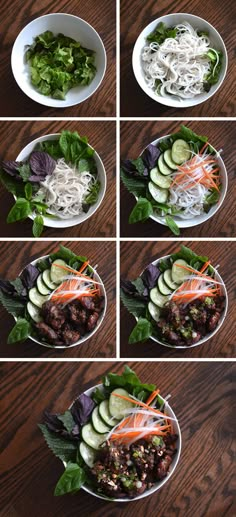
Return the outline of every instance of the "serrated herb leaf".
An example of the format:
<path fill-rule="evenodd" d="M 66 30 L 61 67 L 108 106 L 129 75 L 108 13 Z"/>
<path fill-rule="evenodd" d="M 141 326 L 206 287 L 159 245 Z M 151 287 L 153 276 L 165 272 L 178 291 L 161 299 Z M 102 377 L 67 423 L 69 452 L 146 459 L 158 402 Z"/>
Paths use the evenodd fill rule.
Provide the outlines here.
<path fill-rule="evenodd" d="M 25 311 L 25 303 L 24 303 L 20 300 L 16 298 L 13 298 L 12 296 L 5 293 L 1 290 L 0 291 L 0 301 L 3 306 L 7 311 L 7 312 L 16 317 L 23 316 Z"/>
<path fill-rule="evenodd" d="M 138 278 L 130 282 L 133 284 L 140 295 L 143 295 L 145 288 L 143 281 L 141 277 L 138 277 Z"/>
<path fill-rule="evenodd" d="M 149 321 L 145 318 L 140 318 L 131 333 L 129 339 L 129 344 L 130 344 L 147 340 L 151 335 L 152 333 L 152 325 L 150 321 Z"/>
<path fill-rule="evenodd" d="M 125 173 L 123 169 L 121 167 L 120 172 L 120 176 L 123 183 L 129 192 L 138 197 L 142 196 L 143 197 L 145 196 L 146 190 L 147 185 L 145 181 L 137 179 L 137 177 L 132 176 L 132 177 Z"/>
<path fill-rule="evenodd" d="M 178 226 L 175 222 L 173 218 L 169 215 L 166 215 L 165 220 L 167 225 L 174 235 L 179 236 L 180 234 L 180 230 Z"/>
<path fill-rule="evenodd" d="M 130 313 L 136 317 L 144 316 L 146 312 L 146 306 L 147 306 L 146 302 L 129 295 L 125 294 L 123 290 L 121 289 L 120 293 L 121 299 L 123 304 Z"/>
<path fill-rule="evenodd" d="M 70 434 L 73 429 L 75 425 L 75 423 L 70 411 L 68 409 L 64 414 L 60 415 L 57 415 L 57 417 L 63 424 L 66 430 L 67 430 Z"/>
<path fill-rule="evenodd" d="M 60 437 L 59 437 L 52 432 L 50 432 L 44 424 L 38 424 L 38 426 L 42 432 L 46 442 L 51 451 L 55 454 L 54 455 L 63 461 L 67 462 L 70 461 L 75 461 L 76 457 L 77 445 L 75 442 L 69 441 Z"/>
<path fill-rule="evenodd" d="M 129 223 L 132 224 L 138 222 L 142 222 L 146 221 L 149 217 L 149 216 L 153 214 L 153 208 L 151 203 L 145 198 L 140 197 L 137 202 L 131 213 L 129 217 Z"/>
<path fill-rule="evenodd" d="M 134 166 L 138 172 L 140 176 L 143 176 L 145 172 L 145 165 L 141 157 L 138 158 L 134 160 L 131 160 L 131 162 Z"/>
<path fill-rule="evenodd" d="M 10 333 L 8 337 L 7 343 L 10 344 L 21 341 L 26 340 L 30 333 L 30 322 L 23 318 L 19 318 Z"/>
<path fill-rule="evenodd" d="M 42 233 L 44 226 L 44 220 L 42 216 L 41 215 L 37 215 L 34 219 L 32 230 L 34 237 L 40 237 L 40 236 Z"/>
<path fill-rule="evenodd" d="M 7 219 L 7 223 L 13 223 L 13 222 L 26 219 L 32 212 L 31 206 L 29 201 L 24 198 L 18 198 L 9 213 Z"/>
<path fill-rule="evenodd" d="M 86 479 L 86 475 L 84 469 L 76 463 L 69 462 L 64 471 L 55 488 L 54 495 L 59 496 L 70 493 L 75 493 L 80 490 L 81 486 L 85 483 Z"/>

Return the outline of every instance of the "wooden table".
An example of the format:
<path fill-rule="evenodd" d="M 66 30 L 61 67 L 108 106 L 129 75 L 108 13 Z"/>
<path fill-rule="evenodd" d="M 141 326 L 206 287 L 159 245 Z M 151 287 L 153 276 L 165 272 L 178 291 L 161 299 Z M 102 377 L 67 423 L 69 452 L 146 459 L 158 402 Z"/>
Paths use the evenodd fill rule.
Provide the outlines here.
<path fill-rule="evenodd" d="M 107 2 L 100 0 L 88 0 L 82 3 L 75 0 L 59 0 L 55 3 L 48 0 L 43 0 L 38 3 L 27 0 L 23 3 L 18 0 L 14 2 L 1 2 L 0 12 L 1 16 L 1 48 L 0 71 L 1 82 L 0 87 L 0 116 L 16 116 L 20 117 L 25 116 L 36 117 L 40 116 L 74 117 L 115 116 L 116 108 L 116 7 L 115 1 Z M 103 40 L 107 54 L 107 70 L 102 83 L 97 91 L 86 101 L 79 105 L 66 108 L 54 108 L 41 105 L 33 101 L 24 94 L 18 86 L 11 71 L 11 53 L 14 42 L 20 31 L 29 23 L 36 18 L 53 12 L 66 13 L 80 17 L 93 26 Z"/>
<path fill-rule="evenodd" d="M 99 357 L 115 357 L 116 329 L 116 325 L 115 321 L 116 307 L 115 303 L 116 297 L 115 281 L 116 259 L 116 251 L 114 242 L 66 242 L 60 243 L 69 248 L 77 254 L 81 254 L 89 258 L 91 265 L 98 265 L 98 272 L 104 283 L 108 300 L 107 312 L 99 330 L 88 340 L 79 346 L 63 350 L 50 349 L 39 345 L 30 340 L 23 343 L 18 343 L 10 345 L 7 344 L 7 337 L 13 325 L 13 318 L 0 306 L 1 331 L 0 350 L 0 357 L 23 358 L 49 357 L 54 359 L 58 357 L 62 359 L 68 358 Z M 27 264 L 39 257 L 53 252 L 59 249 L 59 242 L 15 242 L 2 242 L 0 254 L 0 277 L 10 279 L 14 279 Z"/>
<path fill-rule="evenodd" d="M 15 363 L 1 364 L 1 427 L 3 450 L 1 457 L 0 517 L 25 517 L 26 513 L 30 516 L 64 517 L 91 516 L 142 517 L 146 515 L 164 517 L 168 516 L 201 517 L 223 516 L 228 517 L 234 515 L 233 506 L 234 497 L 233 484 L 233 432 L 233 376 L 236 372 L 235 364 L 229 363 L 129 363 L 144 382 L 157 383 L 163 395 L 171 394 L 171 404 L 180 423 L 183 443 L 180 461 L 172 478 L 157 492 L 151 496 L 129 504 L 108 502 L 97 499 L 82 491 L 73 496 L 54 497 L 53 493 L 56 483 L 63 471 L 63 467 L 59 460 L 54 457 L 47 447 L 37 425 L 42 419 L 42 415 L 45 408 L 52 412 L 64 412 L 71 402 L 79 393 L 100 381 L 101 376 L 111 371 L 122 373 L 123 365 L 118 363 L 35 363 Z"/>
<path fill-rule="evenodd" d="M 6 121 L 0 121 L 0 158 L 6 160 L 14 160 L 21 150 L 29 143 L 37 137 L 47 134 L 60 132 L 64 129 L 72 131 L 76 131 L 83 136 L 86 135 L 90 143 L 98 153 L 103 161 L 107 177 L 107 190 L 103 201 L 100 207 L 93 216 L 86 221 L 79 225 L 68 228 L 55 229 L 55 228 L 45 228 L 42 236 L 62 238 L 75 237 L 115 237 L 116 233 L 116 131 L 115 122 L 107 121 L 104 122 L 94 121 Z M 13 205 L 13 198 L 0 183 L 0 237 L 32 237 L 32 222 L 29 218 L 26 221 L 9 224 L 6 223 L 7 215 Z"/>
<path fill-rule="evenodd" d="M 229 184 L 226 198 L 220 210 L 210 219 L 203 224 L 187 229 L 181 229 L 181 237 L 234 237 L 236 234 L 236 186 L 235 177 L 236 163 L 234 149 L 234 144 L 236 137 L 236 126 L 235 122 L 225 121 L 160 121 L 122 121 L 120 131 L 121 135 L 120 149 L 121 159 L 129 158 L 132 159 L 137 158 L 142 151 L 149 143 L 162 136 L 170 134 L 177 131 L 182 123 L 190 128 L 194 131 L 199 134 L 207 135 L 213 146 L 218 150 L 223 149 L 222 155 L 227 171 Z M 144 223 L 128 224 L 129 216 L 136 202 L 134 196 L 128 192 L 121 181 L 121 188 L 120 197 L 121 201 L 120 224 L 120 232 L 122 237 L 173 237 L 172 232 L 165 226 L 159 224 L 150 219 Z"/>
<path fill-rule="evenodd" d="M 235 57 L 234 44 L 236 5 L 234 0 L 229 0 L 222 5 L 222 0 L 209 0 L 205 2 L 198 0 L 190 2 L 183 0 L 159 0 L 158 2 L 151 0 L 142 3 L 138 0 L 127 3 L 127 0 L 121 0 L 121 82 L 121 115 L 127 117 L 137 117 L 141 116 L 150 117 L 183 117 L 190 116 L 217 117 L 222 116 L 226 117 L 235 116 L 236 112 L 236 99 L 235 92 L 236 70 L 234 62 Z M 189 13 L 203 18 L 215 27 L 223 39 L 227 49 L 229 62 L 226 79 L 218 92 L 204 103 L 190 108 L 171 108 L 156 102 L 143 92 L 136 80 L 132 68 L 132 53 L 135 42 L 142 30 L 152 21 L 160 17 L 174 12 L 179 13 Z"/>
<path fill-rule="evenodd" d="M 213 265 L 220 265 L 219 272 L 225 283 L 229 299 L 229 308 L 224 322 L 220 330 L 209 340 L 201 346 L 179 350 L 166 347 L 159 344 L 151 340 L 144 343 L 128 344 L 128 339 L 131 332 L 135 325 L 135 320 L 133 316 L 128 313 L 121 302 L 121 323 L 120 338 L 121 350 L 120 354 L 122 358 L 156 358 L 160 357 L 165 358 L 173 358 L 178 359 L 182 357 L 196 358 L 215 357 L 221 358 L 228 357 L 235 357 L 235 331 L 234 327 L 235 317 L 235 312 L 234 307 L 236 295 L 235 289 L 236 285 L 235 280 L 236 246 L 235 242 L 210 241 L 206 242 L 197 242 L 183 241 L 183 244 L 189 247 L 195 252 L 200 255 L 204 254 L 209 257 Z M 122 278 L 132 280 L 138 277 L 146 266 L 156 259 L 161 257 L 178 251 L 182 243 L 172 242 L 137 242 L 121 242 L 120 261 L 120 273 Z"/>

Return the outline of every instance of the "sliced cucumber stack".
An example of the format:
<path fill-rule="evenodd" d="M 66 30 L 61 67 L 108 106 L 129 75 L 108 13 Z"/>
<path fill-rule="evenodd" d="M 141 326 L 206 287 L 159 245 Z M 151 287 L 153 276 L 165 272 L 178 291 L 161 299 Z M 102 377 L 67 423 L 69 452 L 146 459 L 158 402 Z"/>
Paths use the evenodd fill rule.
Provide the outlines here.
<path fill-rule="evenodd" d="M 44 303 L 48 300 L 49 296 L 47 295 L 48 296 L 41 295 L 36 287 L 34 287 L 29 290 L 29 298 L 32 303 L 33 304 L 40 309 L 41 309 Z"/>
<path fill-rule="evenodd" d="M 189 145 L 185 140 L 179 139 L 174 142 L 174 143 L 171 150 L 171 155 L 172 159 L 175 163 L 179 165 L 185 162 L 190 159 L 191 155 L 191 150 Z"/>
<path fill-rule="evenodd" d="M 68 269 L 69 266 L 66 263 L 66 262 L 60 259 L 56 259 L 52 264 L 50 273 L 51 279 L 52 282 L 56 284 L 60 284 L 64 278 L 68 273 L 64 268 L 66 267 Z"/>
<path fill-rule="evenodd" d="M 51 293 L 51 289 L 48 288 L 44 282 L 42 273 L 38 277 L 36 282 L 38 290 L 41 295 L 47 295 Z"/>
<path fill-rule="evenodd" d="M 160 310 L 158 306 L 156 305 L 151 301 L 148 304 L 148 309 L 151 316 L 154 320 L 154 321 L 158 322 L 160 318 Z"/>
<path fill-rule="evenodd" d="M 177 166 L 175 162 L 173 161 L 172 157 L 172 153 L 171 149 L 169 149 L 164 152 L 164 160 L 167 166 L 173 171 L 177 170 Z"/>
<path fill-rule="evenodd" d="M 110 429 L 110 427 L 105 424 L 101 417 L 99 413 L 99 408 L 100 407 L 96 406 L 92 413 L 92 418 L 91 416 L 92 422 L 92 426 L 93 424 L 94 429 L 97 433 L 102 434 L 109 433 Z"/>
<path fill-rule="evenodd" d="M 104 423 L 108 426 L 111 427 L 115 426 L 118 421 L 113 417 L 112 416 L 109 410 L 109 401 L 107 400 L 103 400 L 99 405 L 99 414 Z"/>
<path fill-rule="evenodd" d="M 154 167 L 150 172 L 150 178 L 155 185 L 164 189 L 168 189 L 170 186 L 172 182 L 171 178 L 170 178 L 167 176 L 163 176 L 163 174 L 161 174 L 157 167 Z"/>
<path fill-rule="evenodd" d="M 27 309 L 28 313 L 34 322 L 38 323 L 42 321 L 42 318 L 40 314 L 40 310 L 35 304 L 30 301 L 27 304 Z"/>
<path fill-rule="evenodd" d="M 188 267 L 189 269 L 189 265 L 185 260 L 179 259 L 173 263 L 172 270 L 172 278 L 174 282 L 178 284 L 182 284 L 185 280 L 191 273 L 185 269 L 183 268 Z"/>
<path fill-rule="evenodd" d="M 124 397 L 130 397 L 129 393 L 125 390 L 121 388 L 118 388 L 113 391 L 110 396 L 109 403 L 109 410 L 111 415 L 117 419 L 120 420 L 125 416 L 126 416 L 126 410 L 128 410 L 135 407 L 135 405 L 128 401 L 122 398 L 117 397 L 116 394 L 121 396 Z"/>
<path fill-rule="evenodd" d="M 107 432 L 106 434 L 101 434 L 96 432 L 93 427 L 91 423 L 90 422 L 88 423 L 82 427 L 82 431 L 81 432 L 83 441 L 89 446 L 93 449 L 98 450 L 101 444 L 106 441 L 107 436 Z"/>
<path fill-rule="evenodd" d="M 52 282 L 50 273 L 50 269 L 46 269 L 42 274 L 42 277 L 43 281 L 48 288 L 52 291 L 53 291 L 59 286 L 56 283 Z"/>
<path fill-rule="evenodd" d="M 79 446 L 79 451 L 81 456 L 85 463 L 88 467 L 92 468 L 94 464 L 96 456 L 96 454 L 95 450 L 88 445 L 83 441 L 82 441 Z"/>
<path fill-rule="evenodd" d="M 174 291 L 178 288 L 178 284 L 173 281 L 172 276 L 172 271 L 171 269 L 167 269 L 163 274 L 164 280 L 167 286 L 173 291 Z"/>
<path fill-rule="evenodd" d="M 165 296 L 169 295 L 173 292 L 172 291 L 167 285 L 164 279 L 164 274 L 161 274 L 158 278 L 158 287 L 161 294 Z"/>
<path fill-rule="evenodd" d="M 168 190 L 163 188 L 157 187 L 154 183 L 150 181 L 148 184 L 148 188 L 151 195 L 156 202 L 161 203 L 166 203 L 166 202 L 168 198 L 168 194 L 169 194 Z"/>
<path fill-rule="evenodd" d="M 168 301 L 169 300 L 169 296 L 167 294 L 166 296 L 161 294 L 157 286 L 156 288 L 151 289 L 150 294 L 151 301 L 160 308 L 163 308 Z"/>
<path fill-rule="evenodd" d="M 167 166 L 164 160 L 164 154 L 161 154 L 159 158 L 158 159 L 158 166 L 161 173 L 162 174 L 166 176 L 170 175 L 173 171 Z"/>

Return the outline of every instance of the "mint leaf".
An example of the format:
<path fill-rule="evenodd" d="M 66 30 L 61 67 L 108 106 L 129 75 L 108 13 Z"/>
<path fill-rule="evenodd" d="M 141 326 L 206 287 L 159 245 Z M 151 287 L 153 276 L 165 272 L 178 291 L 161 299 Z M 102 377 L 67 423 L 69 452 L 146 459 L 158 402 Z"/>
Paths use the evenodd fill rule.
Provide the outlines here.
<path fill-rule="evenodd" d="M 49 448 L 54 454 L 57 457 L 63 461 L 67 462 L 70 461 L 75 461 L 76 457 L 77 448 L 77 444 L 70 441 L 64 439 L 56 435 L 52 432 L 50 432 L 44 424 L 38 424 L 38 426 L 42 432 L 46 442 Z"/>
<path fill-rule="evenodd" d="M 27 182 L 25 185 L 24 189 L 25 193 L 25 196 L 28 201 L 30 201 L 32 197 L 32 191 L 33 191 L 31 183 Z"/>
<path fill-rule="evenodd" d="M 66 430 L 67 430 L 70 434 L 73 429 L 75 425 L 75 423 L 70 411 L 69 410 L 64 413 L 65 414 L 59 415 L 57 417 L 63 424 Z"/>
<path fill-rule="evenodd" d="M 123 183 L 129 192 L 138 197 L 142 196 L 143 197 L 145 196 L 146 190 L 146 186 L 147 186 L 146 182 L 140 179 L 140 180 L 134 177 L 129 176 L 125 173 L 123 169 L 121 167 L 120 172 L 120 176 Z"/>
<path fill-rule="evenodd" d="M 129 217 L 129 223 L 132 224 L 137 222 L 146 221 L 153 212 L 152 204 L 145 198 L 140 197 L 137 202 L 131 213 Z"/>
<path fill-rule="evenodd" d="M 27 320 L 23 318 L 19 318 L 10 333 L 8 337 L 7 343 L 10 344 L 21 341 L 26 340 L 29 335 L 30 331 L 30 324 Z"/>
<path fill-rule="evenodd" d="M 175 222 L 173 218 L 171 216 L 167 215 L 166 214 L 165 220 L 167 225 L 174 235 L 179 236 L 180 234 L 180 230 L 178 226 Z"/>
<path fill-rule="evenodd" d="M 7 223 L 13 223 L 13 222 L 26 219 L 32 212 L 31 207 L 29 201 L 24 198 L 18 198 L 9 213 L 7 219 Z"/>
<path fill-rule="evenodd" d="M 127 294 L 121 289 L 120 294 L 122 302 L 125 307 L 130 313 L 136 317 L 144 316 L 146 312 L 146 307 L 147 305 L 145 301 L 140 300 L 135 297 L 131 296 Z"/>
<path fill-rule="evenodd" d="M 69 493 L 75 493 L 80 490 L 81 486 L 85 483 L 86 479 L 86 475 L 84 469 L 76 463 L 69 462 L 64 471 L 55 488 L 54 495 L 59 496 Z"/>
<path fill-rule="evenodd" d="M 147 340 L 151 335 L 152 333 L 152 325 L 150 321 L 149 321 L 145 318 L 140 318 L 137 323 L 130 335 L 129 340 L 130 344 Z"/>
<path fill-rule="evenodd" d="M 31 170 L 29 164 L 26 164 L 26 163 L 18 167 L 18 170 L 21 177 L 23 181 L 23 182 L 27 182 L 29 178 L 31 175 Z"/>
<path fill-rule="evenodd" d="M 32 230 L 34 237 L 40 237 L 40 236 L 42 233 L 44 225 L 44 220 L 42 216 L 41 215 L 37 215 L 34 219 Z"/>

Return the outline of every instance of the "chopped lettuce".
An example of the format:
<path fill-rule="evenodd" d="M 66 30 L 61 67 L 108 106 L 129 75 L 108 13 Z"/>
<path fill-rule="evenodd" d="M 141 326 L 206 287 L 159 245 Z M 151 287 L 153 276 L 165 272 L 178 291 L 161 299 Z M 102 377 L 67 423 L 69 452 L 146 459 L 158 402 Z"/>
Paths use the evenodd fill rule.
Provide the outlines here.
<path fill-rule="evenodd" d="M 168 38 L 175 38 L 177 34 L 177 29 L 168 27 L 162 22 L 160 22 L 154 31 L 148 35 L 147 40 L 147 41 L 151 42 L 155 42 L 159 44 L 161 44 Z"/>

